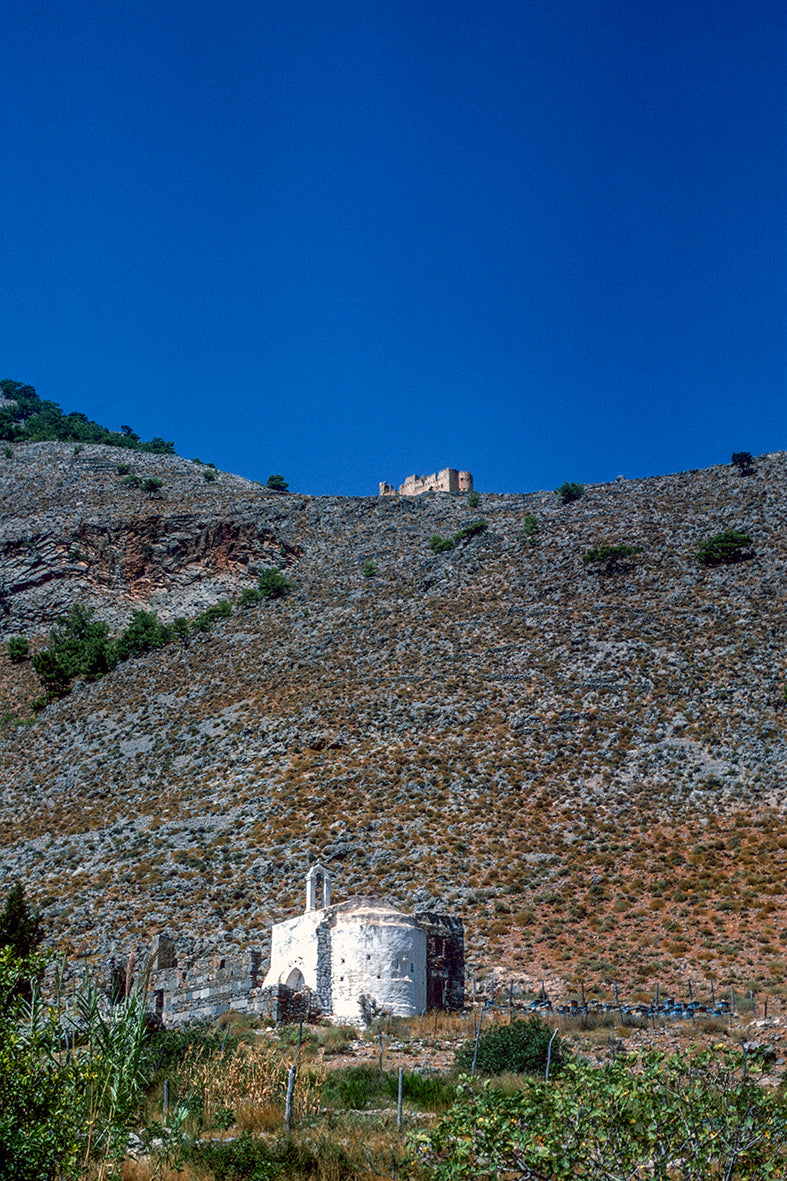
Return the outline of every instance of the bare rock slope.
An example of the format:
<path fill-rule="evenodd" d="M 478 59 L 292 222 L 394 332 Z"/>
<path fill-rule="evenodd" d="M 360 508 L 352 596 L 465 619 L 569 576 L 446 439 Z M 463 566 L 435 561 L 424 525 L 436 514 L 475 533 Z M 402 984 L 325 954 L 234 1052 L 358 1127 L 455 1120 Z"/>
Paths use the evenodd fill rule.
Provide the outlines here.
<path fill-rule="evenodd" d="M 21 725 L 38 690 L 30 666 L 4 663 L 0 672 L 6 718 L 0 753 L 3 855 L 0 888 L 20 876 L 44 908 L 55 941 L 99 960 L 170 930 L 197 950 L 264 943 L 270 924 L 299 906 L 305 868 L 318 856 L 334 871 L 336 896 L 378 893 L 406 907 L 435 898 L 466 918 L 471 966 L 522 979 L 684 983 L 688 979 L 787 988 L 785 864 L 785 596 L 787 455 L 761 456 L 749 477 L 729 467 L 588 487 L 583 498 L 564 506 L 552 492 L 484 496 L 473 510 L 465 497 L 337 498 L 274 495 L 247 481 L 169 456 L 133 456 L 134 472 L 163 481 L 157 496 L 125 484 L 109 447 L 19 446 L 0 468 L 0 548 L 5 633 L 39 637 L 72 601 L 87 602 L 119 629 L 133 605 L 189 617 L 221 596 L 235 597 L 267 565 L 286 567 L 295 589 L 287 599 L 235 610 L 211 631 L 122 665 Z M 752 535 L 753 557 L 735 564 L 704 568 L 695 558 L 701 540 L 732 527 Z M 582 554 L 603 543 L 643 547 L 614 569 L 582 564 Z M 429 538 L 452 535 L 479 517 L 489 528 L 443 554 L 432 554 Z M 539 527 L 531 545 L 521 537 L 526 514 L 536 514 Z"/>

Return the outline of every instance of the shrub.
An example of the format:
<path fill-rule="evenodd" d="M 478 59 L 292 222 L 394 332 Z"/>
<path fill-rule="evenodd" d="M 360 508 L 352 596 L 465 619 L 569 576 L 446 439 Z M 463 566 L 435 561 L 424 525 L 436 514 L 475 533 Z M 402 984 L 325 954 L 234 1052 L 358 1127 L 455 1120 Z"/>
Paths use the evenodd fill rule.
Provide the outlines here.
<path fill-rule="evenodd" d="M 266 481 L 266 487 L 270 490 L 275 492 L 284 493 L 288 491 L 289 486 L 281 474 L 271 474 Z"/>
<path fill-rule="evenodd" d="M 370 578 L 376 576 L 378 572 L 378 569 L 375 562 L 371 559 L 367 559 L 363 562 L 362 569 L 362 574 L 364 578 Z"/>
<path fill-rule="evenodd" d="M 131 473 L 131 469 L 130 465 L 125 463 L 117 464 L 116 470 L 118 475 L 125 476 Z"/>
<path fill-rule="evenodd" d="M 595 565 L 600 567 L 607 573 L 611 573 L 621 568 L 625 560 L 642 552 L 642 546 L 620 544 L 616 545 L 605 545 L 593 548 L 582 555 L 582 562 L 584 566 Z"/>
<path fill-rule="evenodd" d="M 37 1181 L 44 1177 L 77 1176 L 84 1116 L 79 1086 L 84 1080 L 76 1057 L 62 1056 L 60 1061 L 46 1054 L 46 1046 L 41 1044 L 47 1030 L 26 1030 L 23 1021 L 23 1003 L 19 993 L 20 980 L 32 972 L 41 975 L 43 961 L 20 960 L 10 947 L 0 948 L 0 1170 L 2 1176 L 20 1181 Z"/>
<path fill-rule="evenodd" d="M 123 660 L 159 649 L 169 644 L 173 636 L 171 628 L 161 622 L 155 613 L 137 609 L 132 612 L 131 620 L 116 642 L 117 658 Z"/>
<path fill-rule="evenodd" d="M 108 625 L 102 621 L 94 620 L 94 610 L 81 604 L 74 604 L 66 615 L 50 630 L 50 645 L 33 656 L 31 662 L 49 698 L 62 696 L 69 692 L 71 680 L 78 678 L 93 680 L 99 678 L 113 667 L 117 659 L 114 647 L 110 642 Z"/>
<path fill-rule="evenodd" d="M 257 586 L 258 592 L 263 599 L 273 599 L 285 597 L 292 591 L 292 583 L 276 568 L 267 568 L 260 573 Z"/>
<path fill-rule="evenodd" d="M 480 519 L 470 522 L 459 530 L 450 538 L 444 538 L 438 535 L 433 535 L 429 541 L 430 547 L 435 554 L 447 552 L 457 547 L 460 543 L 480 534 L 488 529 L 488 522 Z"/>
<path fill-rule="evenodd" d="M 453 539 L 455 544 L 479 535 L 488 529 L 488 522 L 482 519 L 470 522 L 455 533 Z"/>
<path fill-rule="evenodd" d="M 127 487 L 134 488 L 140 487 L 142 483 L 142 478 L 134 474 L 128 474 L 121 481 L 122 484 Z"/>
<path fill-rule="evenodd" d="M 144 492 L 149 495 L 154 495 L 160 490 L 163 484 L 162 480 L 155 477 L 149 477 L 142 480 L 141 487 Z"/>
<path fill-rule="evenodd" d="M 19 958 L 29 957 L 43 943 L 44 933 L 39 912 L 31 908 L 25 897 L 24 886 L 16 881 L 9 891 L 3 911 L 0 915 L 0 947 L 10 947 Z"/>
<path fill-rule="evenodd" d="M 8 642 L 7 651 L 9 659 L 14 663 L 20 663 L 26 660 L 29 655 L 29 643 L 26 637 L 22 636 L 13 636 Z"/>
<path fill-rule="evenodd" d="M 170 626 L 174 637 L 185 639 L 188 637 L 190 628 L 188 620 L 184 617 L 178 615 L 172 622 Z"/>
<path fill-rule="evenodd" d="M 555 489 L 555 492 L 562 504 L 566 504 L 579 499 L 584 495 L 585 490 L 582 484 L 574 482 L 565 482 Z"/>
<path fill-rule="evenodd" d="M 216 482 L 217 478 L 217 474 L 215 470 L 211 467 L 207 467 L 203 472 L 203 477 L 205 481 L 211 483 Z"/>
<path fill-rule="evenodd" d="M 208 607 L 195 618 L 191 626 L 192 630 L 200 632 L 209 632 L 216 621 L 231 616 L 232 610 L 231 604 L 225 599 L 220 599 L 217 603 Z"/>
<path fill-rule="evenodd" d="M 208 1169 L 211 1177 L 218 1181 L 263 1181 L 281 1176 L 281 1169 L 270 1148 L 264 1141 L 254 1137 L 245 1130 L 238 1138 L 227 1142 L 206 1140 L 194 1146 L 189 1156 L 199 1167 Z"/>
<path fill-rule="evenodd" d="M 736 452 L 732 454 L 731 463 L 733 466 L 737 467 L 741 475 L 748 475 L 753 473 L 754 469 L 753 458 L 751 452 Z"/>
<path fill-rule="evenodd" d="M 696 556 L 697 561 L 704 565 L 713 566 L 738 562 L 752 557 L 752 538 L 747 534 L 737 530 L 727 530 L 703 541 L 698 550 Z"/>
<path fill-rule="evenodd" d="M 241 592 L 238 599 L 238 605 L 242 608 L 247 608 L 256 605 L 264 598 L 256 588 L 244 588 Z"/>
<path fill-rule="evenodd" d="M 695 1054 L 646 1053 L 638 1064 L 629 1057 L 597 1067 L 578 1060 L 569 1062 L 556 1080 L 531 1079 L 512 1095 L 488 1088 L 461 1091 L 457 1104 L 429 1131 L 416 1134 L 412 1140 L 433 1167 L 430 1176 L 458 1181 L 477 1177 L 603 1178 L 607 1181 L 630 1181 L 632 1177 L 761 1178 L 783 1176 L 787 1112 L 783 1098 L 758 1083 L 761 1064 L 754 1056 L 716 1049 Z"/>
<path fill-rule="evenodd" d="M 547 1023 L 536 1016 L 527 1020 L 518 1020 L 508 1024 L 497 1024 L 482 1032 L 478 1040 L 476 1068 L 479 1073 L 490 1075 L 505 1073 L 545 1074 L 548 1050 L 553 1031 Z M 469 1039 L 458 1050 L 455 1057 L 455 1066 L 465 1072 L 471 1068 L 475 1051 L 475 1039 Z M 565 1053 L 559 1037 L 554 1037 L 550 1058 L 550 1072 L 556 1071 L 565 1061 Z"/>
<path fill-rule="evenodd" d="M 26 1004 L 14 994 L 21 973 L 40 978 L 45 960 L 36 954 L 21 960 L 10 948 L 0 949 L 0 1174 L 16 1181 L 38 1181 L 42 1178 L 119 1177 L 131 1126 L 137 1121 L 147 1074 L 144 997 L 136 992 L 107 1022 L 101 995 L 89 981 L 67 998 L 58 985 L 53 1006 L 48 1012 L 37 989 Z M 80 1028 L 81 1044 L 77 1052 L 63 1052 L 62 1029 Z"/>
<path fill-rule="evenodd" d="M 517 540 L 524 545 L 530 545 L 534 544 L 540 528 L 537 517 L 532 513 L 528 513 L 523 520 L 523 527 L 520 533 L 517 534 Z"/>
<path fill-rule="evenodd" d="M 7 459 L 13 458 L 13 449 L 7 445 L 3 447 L 2 452 L 3 456 Z"/>
<path fill-rule="evenodd" d="M 468 495 L 467 500 L 468 506 L 473 509 L 477 508 L 480 503 L 480 494 L 476 490 L 472 490 Z"/>

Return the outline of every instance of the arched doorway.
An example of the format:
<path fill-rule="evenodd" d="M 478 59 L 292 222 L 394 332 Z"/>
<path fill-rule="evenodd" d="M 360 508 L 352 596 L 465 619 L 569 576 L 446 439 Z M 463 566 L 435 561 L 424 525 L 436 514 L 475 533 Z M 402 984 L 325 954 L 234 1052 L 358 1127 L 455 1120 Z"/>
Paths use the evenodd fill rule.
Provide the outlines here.
<path fill-rule="evenodd" d="M 299 992 L 303 990 L 305 986 L 305 980 L 303 975 L 299 969 L 295 968 L 289 974 L 286 981 L 286 986 L 294 992 Z"/>

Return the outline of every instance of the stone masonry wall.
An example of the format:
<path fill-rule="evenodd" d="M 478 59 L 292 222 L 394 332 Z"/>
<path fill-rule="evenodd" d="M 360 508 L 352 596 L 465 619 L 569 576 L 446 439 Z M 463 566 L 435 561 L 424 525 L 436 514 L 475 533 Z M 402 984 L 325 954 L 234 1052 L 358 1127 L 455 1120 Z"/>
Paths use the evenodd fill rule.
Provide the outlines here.
<path fill-rule="evenodd" d="M 417 916 L 418 925 L 425 931 L 427 939 L 426 972 L 426 1003 L 428 1009 L 439 1009 L 458 1010 L 464 1006 L 464 932 L 462 920 L 449 915 L 433 913 L 422 913 Z"/>
<path fill-rule="evenodd" d="M 157 968 L 150 972 L 149 991 L 155 1010 L 167 1025 L 215 1017 L 229 1009 L 240 1011 L 261 1011 L 261 1001 L 258 995 L 261 978 L 261 952 L 247 951 L 239 954 L 212 957 L 208 960 Z"/>
<path fill-rule="evenodd" d="M 384 496 L 398 495 L 415 496 L 428 491 L 433 491 L 454 493 L 469 492 L 473 490 L 473 478 L 470 472 L 447 468 L 427 476 L 411 475 L 396 489 L 385 481 L 379 483 L 379 495 Z"/>
<path fill-rule="evenodd" d="M 331 1013 L 333 1004 L 331 981 L 332 962 L 331 951 L 330 922 L 327 920 L 317 928 L 317 997 L 322 1011 L 327 1014 Z"/>

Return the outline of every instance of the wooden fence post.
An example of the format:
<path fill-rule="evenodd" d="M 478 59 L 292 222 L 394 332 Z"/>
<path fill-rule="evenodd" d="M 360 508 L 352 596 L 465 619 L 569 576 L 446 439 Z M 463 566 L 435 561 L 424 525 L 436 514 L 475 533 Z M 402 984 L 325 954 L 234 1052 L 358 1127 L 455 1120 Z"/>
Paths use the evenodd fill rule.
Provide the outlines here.
<path fill-rule="evenodd" d="M 476 1033 L 475 1044 L 471 1070 L 471 1077 L 474 1077 L 476 1065 L 481 1026 L 483 1011 L 479 1011 L 478 1022 Z"/>
<path fill-rule="evenodd" d="M 285 1124 L 287 1133 L 291 1133 L 292 1119 L 292 1105 L 296 1073 L 296 1068 L 294 1064 L 289 1069 L 285 1108 Z"/>

